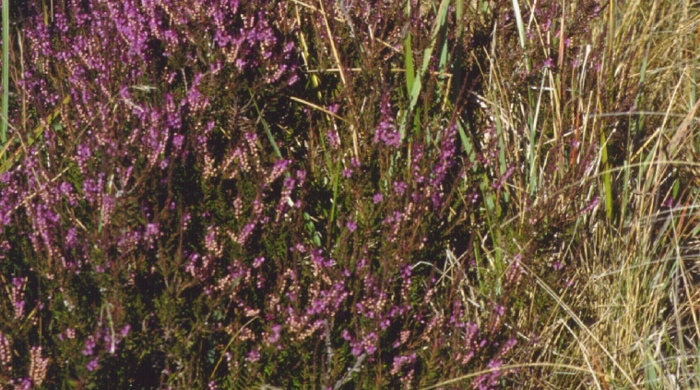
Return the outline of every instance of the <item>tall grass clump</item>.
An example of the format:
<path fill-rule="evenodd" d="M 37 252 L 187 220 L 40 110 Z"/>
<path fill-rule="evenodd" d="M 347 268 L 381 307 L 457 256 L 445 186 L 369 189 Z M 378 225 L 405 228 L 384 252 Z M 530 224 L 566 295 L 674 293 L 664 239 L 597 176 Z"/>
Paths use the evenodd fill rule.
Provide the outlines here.
<path fill-rule="evenodd" d="M 256 1 L 98 0 L 53 2 L 27 0 L 12 6 L 13 29 L 2 24 L 9 80 L 2 84 L 8 126 L 0 150 L 0 386 L 11 388 L 478 388 L 687 388 L 700 386 L 698 303 L 698 132 L 696 87 L 699 10 L 692 2 L 575 0 L 554 2 L 436 0 L 432 1 L 304 0 Z"/>
<path fill-rule="evenodd" d="M 495 130 L 491 142 L 505 145 L 505 160 L 517 167 L 509 183 L 509 217 L 491 228 L 500 234 L 501 243 L 495 242 L 493 260 L 498 260 L 498 246 L 517 246 L 522 252 L 530 291 L 513 317 L 523 335 L 531 335 L 532 348 L 513 362 L 522 367 L 513 380 L 528 388 L 688 388 L 698 386 L 697 355 L 698 329 L 695 311 L 697 304 L 697 166 L 698 136 L 696 87 L 698 8 L 690 3 L 577 1 L 526 5 L 520 2 L 520 16 L 507 11 L 493 29 L 497 40 L 488 55 L 490 62 L 482 73 L 491 80 L 480 98 Z"/>

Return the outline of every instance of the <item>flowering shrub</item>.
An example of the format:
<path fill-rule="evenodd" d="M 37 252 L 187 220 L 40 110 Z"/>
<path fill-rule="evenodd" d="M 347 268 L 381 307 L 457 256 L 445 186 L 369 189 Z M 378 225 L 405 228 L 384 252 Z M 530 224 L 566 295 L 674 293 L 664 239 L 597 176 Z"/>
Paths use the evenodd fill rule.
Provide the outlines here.
<path fill-rule="evenodd" d="M 513 96 L 528 90 L 530 80 L 556 65 L 553 53 L 516 48 L 510 13 L 499 15 L 485 3 L 459 17 L 451 4 L 443 27 L 432 30 L 441 8 L 417 1 L 322 0 L 316 3 L 285 1 L 69 0 L 48 8 L 43 1 L 29 0 L 16 10 L 22 33 L 14 50 L 10 138 L 0 174 L 0 268 L 5 295 L 0 298 L 0 385 L 16 387 L 245 388 L 265 384 L 287 388 L 415 388 L 470 374 L 472 388 L 489 389 L 509 384 L 509 358 L 533 351 L 516 337 L 518 312 L 543 303 L 521 293 L 535 282 L 524 279 L 525 267 L 554 269 L 548 278 L 556 288 L 567 288 L 562 263 L 537 263 L 551 226 L 566 225 L 597 207 L 598 198 L 584 206 L 554 204 L 560 197 L 513 212 L 514 185 L 531 179 L 520 157 L 505 150 L 503 128 L 476 108 L 474 96 L 486 89 L 478 69 L 489 61 L 482 53 L 493 25 L 504 30 L 505 59 L 525 55 L 540 65 L 526 70 L 503 66 L 513 82 Z M 581 156 L 579 165 L 558 173 L 559 160 L 546 160 L 540 188 L 560 180 L 580 181 L 593 166 L 598 145 L 551 145 Z M 600 14 L 595 2 L 589 1 L 569 28 L 586 38 L 586 23 Z M 515 229 L 523 244 L 505 238 L 498 229 L 508 213 L 526 216 Z M 556 26 L 557 5 L 530 10 L 547 31 Z M 484 245 L 501 254 L 496 265 L 486 266 L 478 253 Z M 423 84 L 413 109 L 410 82 L 418 74 Z M 411 62 L 425 63 L 425 72 L 408 69 Z M 568 57 L 576 55 L 569 42 L 564 45 Z M 463 32 L 452 27 L 469 20 Z M 536 326 L 518 324 L 529 333 Z"/>

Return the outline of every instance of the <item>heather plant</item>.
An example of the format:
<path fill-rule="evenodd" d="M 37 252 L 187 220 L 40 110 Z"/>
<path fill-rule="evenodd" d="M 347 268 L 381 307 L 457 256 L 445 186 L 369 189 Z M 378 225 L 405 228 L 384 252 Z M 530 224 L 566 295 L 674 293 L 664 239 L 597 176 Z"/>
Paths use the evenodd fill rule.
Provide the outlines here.
<path fill-rule="evenodd" d="M 344 14 L 332 2 L 289 15 L 287 3 L 261 4 L 216 3 L 186 7 L 170 2 L 94 2 L 67 2 L 51 9 L 29 1 L 18 13 L 24 23 L 13 80 L 18 91 L 3 171 L 3 274 L 12 279 L 12 321 L 27 325 L 4 329 L 3 336 L 20 357 L 12 358 L 4 383 L 78 387 L 104 383 L 145 387 L 244 386 L 265 382 L 285 386 L 367 386 L 428 383 L 455 368 L 437 362 L 452 349 L 460 352 L 463 363 L 478 366 L 496 363 L 513 345 L 501 328 L 502 309 L 494 301 L 474 318 L 466 315 L 461 299 L 438 309 L 425 295 L 442 296 L 460 282 L 438 281 L 436 264 L 420 260 L 441 255 L 448 229 L 432 229 L 451 213 L 463 214 L 470 206 L 455 201 L 455 187 L 470 181 L 459 160 L 456 119 L 429 119 L 424 126 L 434 135 L 426 138 L 417 124 L 410 134 L 399 132 L 396 119 L 402 96 L 391 92 L 401 80 L 384 65 L 397 51 L 404 10 L 388 2 L 375 13 L 368 3 L 343 5 L 363 12 L 353 33 L 331 16 Z M 317 67 L 297 42 L 315 42 L 309 49 L 322 53 L 327 41 L 339 71 L 315 97 L 299 87 L 298 57 Z M 348 73 L 339 52 L 365 64 L 358 75 Z M 283 111 L 293 97 L 307 104 Z M 368 102 L 355 101 L 355 90 L 367 92 Z M 459 348 L 463 332 L 469 336 L 466 348 Z M 411 33 L 426 40 L 417 23 Z M 365 32 L 370 25 L 381 26 L 374 35 Z M 483 329 L 477 323 L 481 317 L 492 324 Z M 48 375 L 33 374 L 39 364 Z M 356 55 L 347 45 L 359 45 Z"/>
<path fill-rule="evenodd" d="M 689 4 L 598 2 L 445 1 L 249 1 L 103 0 L 52 2 L 30 0 L 11 4 L 17 30 L 2 29 L 10 48 L 2 67 L 12 76 L 2 87 L 8 107 L 8 129 L 0 160 L 0 386 L 11 388 L 512 388 L 664 388 L 697 386 L 696 260 L 697 132 L 695 85 L 698 11 Z"/>

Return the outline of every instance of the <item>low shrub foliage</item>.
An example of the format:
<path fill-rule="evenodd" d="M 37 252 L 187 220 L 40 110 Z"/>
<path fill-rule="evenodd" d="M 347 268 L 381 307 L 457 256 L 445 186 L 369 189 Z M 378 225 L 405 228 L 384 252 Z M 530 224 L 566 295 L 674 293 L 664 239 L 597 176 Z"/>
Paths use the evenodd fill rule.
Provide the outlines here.
<path fill-rule="evenodd" d="M 13 1 L 10 37 L 7 136 L 0 153 L 0 385 L 9 388 L 478 388 L 666 388 L 698 385 L 697 271 L 697 154 L 700 146 L 696 114 L 698 10 L 691 4 L 597 2 L 448 1 L 286 0 L 275 1 L 69 0 L 61 2 Z"/>

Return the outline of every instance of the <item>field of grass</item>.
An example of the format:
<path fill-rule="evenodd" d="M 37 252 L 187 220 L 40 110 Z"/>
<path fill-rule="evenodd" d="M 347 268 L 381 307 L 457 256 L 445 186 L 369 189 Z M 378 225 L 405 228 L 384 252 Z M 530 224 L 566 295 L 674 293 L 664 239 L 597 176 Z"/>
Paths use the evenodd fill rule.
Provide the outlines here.
<path fill-rule="evenodd" d="M 700 389 L 700 99 L 700 3 L 694 0 L 248 0 L 2 0 L 2 109 L 0 132 L 0 388 L 17 389 L 464 389 Z"/>

